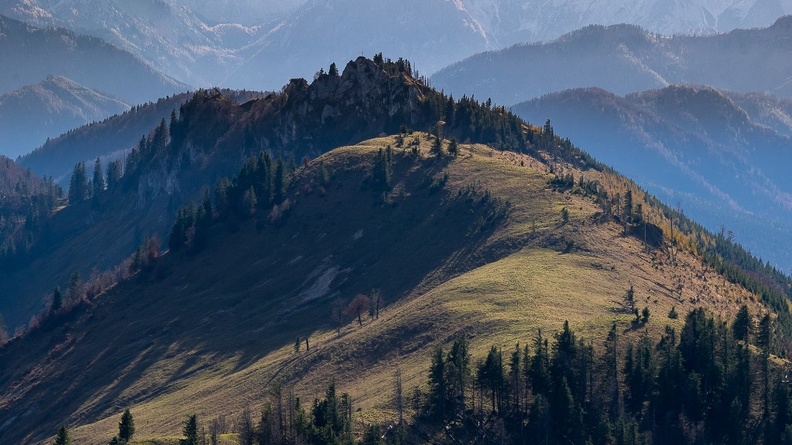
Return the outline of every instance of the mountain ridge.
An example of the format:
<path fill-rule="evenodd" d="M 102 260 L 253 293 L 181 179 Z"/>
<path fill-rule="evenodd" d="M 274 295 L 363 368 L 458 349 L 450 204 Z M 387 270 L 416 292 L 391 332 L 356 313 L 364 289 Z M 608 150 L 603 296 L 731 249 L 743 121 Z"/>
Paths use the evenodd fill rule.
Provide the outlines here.
<path fill-rule="evenodd" d="M 153 99 L 170 94 L 182 89 L 184 85 L 161 73 L 131 53 L 118 49 L 100 39 L 81 35 L 62 28 L 36 28 L 19 21 L 0 15 L 0 32 L 4 36 L 0 41 L 0 55 L 4 59 L 15 63 L 6 63 L 0 73 L 0 92 L 12 91 L 32 82 L 40 81 L 51 75 L 65 76 L 84 86 L 113 95 L 131 103 Z"/>
<path fill-rule="evenodd" d="M 547 187 L 550 174 L 529 156 L 504 153 L 483 146 L 461 145 L 459 158 L 444 161 L 431 155 L 431 135 L 418 134 L 420 155 L 417 160 L 406 150 L 394 158 L 393 204 L 383 206 L 370 184 L 361 190 L 378 150 L 396 146 L 398 137 L 388 137 L 329 152 L 299 171 L 286 196 L 291 203 L 286 225 L 258 223 L 255 216 L 230 233 L 221 225 L 212 230 L 204 253 L 170 253 L 149 272 L 122 284 L 62 320 L 68 324 L 47 325 L 23 342 L 0 350 L 0 356 L 19 362 L 32 355 L 46 355 L 54 343 L 58 355 L 36 365 L 30 376 L 20 369 L 0 376 L 9 392 L 3 412 L 31 412 L 37 430 L 21 428 L 29 421 L 18 416 L 0 435 L 10 440 L 20 437 L 35 444 L 47 438 L 55 423 L 80 419 L 72 430 L 87 443 L 101 443 L 116 426 L 117 398 L 132 406 L 143 437 L 158 438 L 177 428 L 181 413 L 196 412 L 205 419 L 214 415 L 239 413 L 244 405 L 263 396 L 276 376 L 294 384 L 298 394 L 318 394 L 331 377 L 341 386 L 364 379 L 369 385 L 355 385 L 352 395 L 367 410 L 383 404 L 393 366 L 401 362 L 407 385 L 421 385 L 428 357 L 425 351 L 461 333 L 477 337 L 479 354 L 489 345 L 559 325 L 566 316 L 582 332 L 604 332 L 613 320 L 626 325 L 629 315 L 614 315 L 614 294 L 634 284 L 637 292 L 656 299 L 647 303 L 660 321 L 646 325 L 653 333 L 662 331 L 663 313 L 682 303 L 673 290 L 680 268 L 668 265 L 653 273 L 651 264 L 665 255 L 644 253 L 638 238 L 622 237 L 619 223 L 590 222 L 598 207 L 588 198 Z M 334 300 L 367 291 L 374 284 L 385 295 L 380 320 L 366 320 L 361 329 L 348 317 L 337 335 L 329 312 Z M 90 353 L 98 339 L 124 357 L 121 362 L 111 362 L 103 352 L 77 383 L 95 382 L 94 390 L 75 393 L 57 383 Z M 685 279 L 684 297 L 717 282 L 729 297 L 701 296 L 725 314 L 736 310 L 736 301 L 748 301 L 748 294 L 704 268 L 709 283 Z M 486 200 L 505 202 L 509 193 L 521 194 L 530 189 L 533 198 L 513 205 L 506 218 L 481 228 L 478 222 L 492 210 Z M 118 328 L 125 316 L 120 306 L 137 312 L 145 307 L 162 317 L 139 319 L 129 328 L 146 334 L 142 341 L 129 342 Z M 293 355 L 293 336 L 310 337 L 310 353 Z M 72 418 L 45 414 L 35 402 L 44 399 Z M 571 285 L 581 273 L 590 278 L 585 298 Z M 313 183 L 325 166 L 330 176 L 323 195 Z M 696 259 L 681 251 L 676 260 L 698 271 Z M 439 191 L 429 194 L 429 180 L 449 176 Z M 559 206 L 571 209 L 568 224 L 560 224 Z M 541 316 L 522 301 L 527 294 L 541 309 Z M 216 265 L 232 261 L 231 276 Z M 304 300 L 305 291 L 317 288 L 316 296 Z M 412 219 L 420 207 L 427 218 Z M 372 338 L 389 339 L 375 347 Z M 577 246 L 564 253 L 567 240 Z M 44 394 L 66 390 L 53 399 Z M 327 276 L 328 286 L 314 285 Z M 223 327 L 233 318 L 235 328 Z M 396 235 L 402 243 L 388 243 Z M 295 320 L 310 322 L 310 329 Z M 49 374 L 56 362 L 60 370 Z"/>
<path fill-rule="evenodd" d="M 763 351 L 792 351 L 792 325 L 788 303 L 790 278 L 753 257 L 722 235 L 712 235 L 556 134 L 550 124 L 538 129 L 503 108 L 465 98 L 454 100 L 413 78 L 410 62 L 377 57 L 359 58 L 310 82 L 295 78 L 279 92 L 239 104 L 216 89 L 196 92 L 170 124 L 162 121 L 127 156 L 122 173 L 93 195 L 69 193 L 71 203 L 51 216 L 53 244 L 0 288 L 7 292 L 16 281 L 36 284 L 46 294 L 75 271 L 102 270 L 142 245 L 134 239 L 166 234 L 169 251 L 150 238 L 121 266 L 86 282 L 71 278 L 63 305 L 37 301 L 35 289 L 14 293 L 20 302 L 42 309 L 28 328 L 0 350 L 0 417 L 0 441 L 45 443 L 59 425 L 68 425 L 80 442 L 106 443 L 117 426 L 117 413 L 132 405 L 141 438 L 159 440 L 178 431 L 184 415 L 237 415 L 264 398 L 279 380 L 300 394 L 317 395 L 332 381 L 351 386 L 362 415 L 387 417 L 393 368 L 401 367 L 409 387 L 425 384 L 430 348 L 449 345 L 457 337 L 477 338 L 473 351 L 480 357 L 490 345 L 511 348 L 515 340 L 533 338 L 539 328 L 553 330 L 566 319 L 584 337 L 598 338 L 616 326 L 627 337 L 671 335 L 665 325 L 682 327 L 674 313 L 703 307 L 729 320 L 745 305 L 754 315 L 774 313 L 776 334 Z M 374 317 L 340 312 L 360 295 L 380 296 Z M 308 337 L 311 347 L 303 355 L 295 345 Z M 77 168 L 74 183 L 88 187 Z"/>
<path fill-rule="evenodd" d="M 11 157 L 22 155 L 43 144 L 47 139 L 56 137 L 66 131 L 94 121 L 99 121 L 109 116 L 127 111 L 130 106 L 121 100 L 90 89 L 62 76 L 51 76 L 37 84 L 29 85 L 0 96 L 0 121 L 5 129 L 3 139 L 0 145 L 0 151 Z"/>
<path fill-rule="evenodd" d="M 786 43 L 792 36 L 792 16 L 784 16 L 767 28 L 732 31 L 726 34 L 699 37 L 689 36 L 664 37 L 650 33 L 634 25 L 588 26 L 547 43 L 519 44 L 506 49 L 478 54 L 449 66 L 432 75 L 432 84 L 456 95 L 464 94 L 490 98 L 498 104 L 510 105 L 549 93 L 580 87 L 598 87 L 620 94 L 665 87 L 671 84 L 705 84 L 718 88 L 742 92 L 765 91 L 784 97 L 792 97 L 792 84 L 788 74 L 792 69 L 786 61 L 790 59 L 784 55 L 790 51 Z M 744 61 L 735 65 L 734 60 Z"/>
<path fill-rule="evenodd" d="M 792 187 L 776 160 L 787 152 L 790 142 L 789 136 L 777 132 L 771 127 L 753 119 L 755 111 L 750 114 L 737 104 L 758 96 L 723 92 L 709 87 L 677 85 L 661 89 L 619 96 L 601 89 L 576 89 L 547 95 L 515 106 L 513 111 L 527 119 L 550 119 L 558 130 L 576 140 L 596 157 L 623 172 L 666 201 L 682 203 L 693 216 L 712 230 L 724 225 L 753 251 L 785 269 L 792 261 L 774 241 L 789 236 L 791 229 L 784 221 L 788 213 Z M 731 211 L 718 209 L 726 205 Z"/>

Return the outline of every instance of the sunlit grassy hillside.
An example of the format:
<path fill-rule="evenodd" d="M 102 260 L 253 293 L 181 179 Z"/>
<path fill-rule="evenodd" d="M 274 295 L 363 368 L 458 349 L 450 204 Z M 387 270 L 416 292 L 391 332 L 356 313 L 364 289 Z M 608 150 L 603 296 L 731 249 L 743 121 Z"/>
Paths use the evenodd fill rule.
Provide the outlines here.
<path fill-rule="evenodd" d="M 584 338 L 601 338 L 615 321 L 626 337 L 660 333 L 666 325 L 679 326 L 686 311 L 701 305 L 727 318 L 746 302 L 755 315 L 763 310 L 752 295 L 716 274 L 684 249 L 646 248 L 640 239 L 624 235 L 622 226 L 604 214 L 593 198 L 577 187 L 555 188 L 548 165 L 528 156 L 496 151 L 484 146 L 460 144 L 458 156 L 431 154 L 431 136 L 415 133 L 398 146 L 397 137 L 385 137 L 330 151 L 296 171 L 288 192 L 289 209 L 280 213 L 261 209 L 248 220 L 215 222 L 207 246 L 199 253 L 178 252 L 161 257 L 152 268 L 98 296 L 93 305 L 57 319 L 0 351 L 0 437 L 4 443 L 45 443 L 62 423 L 70 428 L 78 444 L 104 444 L 115 434 L 120 414 L 129 407 L 135 416 L 137 441 L 178 436 L 186 416 L 195 412 L 202 423 L 222 415 L 234 420 L 246 405 L 258 413 L 276 382 L 310 402 L 332 381 L 352 396 L 359 420 L 391 418 L 394 370 L 401 369 L 405 388 L 425 387 L 431 349 L 466 335 L 475 361 L 493 345 L 509 350 L 533 340 L 539 327 L 547 335 L 560 329 L 565 319 Z M 359 293 L 367 294 L 378 288 L 384 302 L 378 318 L 344 316 L 339 327 L 335 314 Z M 393 146 L 393 174 L 390 192 L 377 191 L 372 175 L 378 150 Z M 635 328 L 623 297 L 632 285 L 638 309 L 649 308 L 650 321 Z M 610 173 L 567 171 L 613 188 L 625 183 Z M 667 317 L 673 306 L 683 316 L 676 321 Z M 293 347 L 298 336 L 303 340 L 299 353 Z M 647 218 L 654 211 L 644 203 Z"/>

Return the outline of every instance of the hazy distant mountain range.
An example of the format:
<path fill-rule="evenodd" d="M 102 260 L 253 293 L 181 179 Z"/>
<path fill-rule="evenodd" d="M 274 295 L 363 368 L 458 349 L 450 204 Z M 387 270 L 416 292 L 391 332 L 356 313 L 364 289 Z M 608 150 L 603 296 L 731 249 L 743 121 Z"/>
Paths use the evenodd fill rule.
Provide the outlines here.
<path fill-rule="evenodd" d="M 792 5 L 780 0 L 698 0 L 670 5 L 658 0 L 561 1 L 537 0 L 522 2 L 511 0 L 410 0 L 401 2 L 309 0 L 265 1 L 151 0 L 144 2 L 113 0 L 0 0 L 0 13 L 40 26 L 59 26 L 102 38 L 137 55 L 164 72 L 192 86 L 218 86 L 254 89 L 275 89 L 295 75 L 311 77 L 317 65 L 342 64 L 362 54 L 370 55 L 380 51 L 393 57 L 404 57 L 414 62 L 422 73 L 429 74 L 451 63 L 481 51 L 502 48 L 516 43 L 549 40 L 589 24 L 632 23 L 662 34 L 687 33 L 704 34 L 771 25 L 779 16 L 792 13 Z"/>
<path fill-rule="evenodd" d="M 550 119 L 557 132 L 570 138 L 599 160 L 614 167 L 635 180 L 665 202 L 681 204 L 688 214 L 715 232 L 722 225 L 733 232 L 740 242 L 764 258 L 787 267 L 792 266 L 792 256 L 778 239 L 792 239 L 792 180 L 788 172 L 788 161 L 792 156 L 789 122 L 792 102 L 758 94 L 725 93 L 708 87 L 672 86 L 661 89 L 621 96 L 596 88 L 566 90 L 516 105 L 512 110 L 534 123 Z"/>
<path fill-rule="evenodd" d="M 465 6 L 483 27 L 500 45 L 505 46 L 520 42 L 548 41 L 566 33 L 591 24 L 608 25 L 624 23 L 634 24 L 654 32 L 667 35 L 680 34 L 711 34 L 717 32 L 726 32 L 739 28 L 767 27 L 780 16 L 792 13 L 792 3 L 783 0 L 691 0 L 672 2 L 661 0 L 543 0 L 518 1 L 514 0 L 462 0 Z"/>
<path fill-rule="evenodd" d="M 704 37 L 685 36 L 663 37 L 633 25 L 590 26 L 568 34 L 550 43 L 516 45 L 504 50 L 482 53 L 450 66 L 432 76 L 432 84 L 456 95 L 473 94 L 480 98 L 492 98 L 496 103 L 508 105 L 564 89 L 583 87 L 599 87 L 618 94 L 623 94 L 682 83 L 697 83 L 737 91 L 760 91 L 792 98 L 792 15 L 777 20 L 771 27 L 751 30 L 736 30 L 726 34 Z"/>
<path fill-rule="evenodd" d="M 185 88 L 185 85 L 156 70 L 142 60 L 127 51 L 121 50 L 97 38 L 79 35 L 63 28 L 37 28 L 0 15 L 0 59 L 4 62 L 0 67 L 0 92 L 9 92 L 26 85 L 39 82 L 52 75 L 65 76 L 84 86 L 110 94 L 132 103 L 155 99 Z"/>
<path fill-rule="evenodd" d="M 76 0 L 62 1 L 40 0 L 15 0 L 0 3 L 0 12 L 39 26 L 61 26 L 102 38 L 141 57 L 159 69 L 193 86 L 224 86 L 253 89 L 275 89 L 296 75 L 312 77 L 317 67 L 335 62 L 342 65 L 362 54 L 370 55 L 381 51 L 396 57 L 409 57 L 428 73 L 473 53 L 494 48 L 488 44 L 486 33 L 460 4 L 444 1 L 373 2 L 360 0 L 341 3 L 329 0 L 291 1 L 271 9 L 270 2 L 243 5 L 229 2 L 213 3 L 197 1 L 152 0 L 144 3 L 113 0 Z"/>
<path fill-rule="evenodd" d="M 37 84 L 25 86 L 13 92 L 0 96 L 0 132 L 3 136 L 0 140 L 0 152 L 12 157 L 24 154 L 44 143 L 47 138 L 59 135 L 89 122 L 100 120 L 110 115 L 121 113 L 129 109 L 129 105 L 117 98 L 92 90 L 64 77 L 51 77 Z"/>

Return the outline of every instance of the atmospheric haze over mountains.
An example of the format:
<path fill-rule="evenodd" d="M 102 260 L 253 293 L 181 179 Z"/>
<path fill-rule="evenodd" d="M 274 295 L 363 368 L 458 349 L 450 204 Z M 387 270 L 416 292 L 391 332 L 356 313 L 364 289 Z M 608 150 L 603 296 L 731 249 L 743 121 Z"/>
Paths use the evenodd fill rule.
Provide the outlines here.
<path fill-rule="evenodd" d="M 792 0 L 0 0 L 0 445 L 264 443 L 397 444 L 411 443 L 792 444 L 792 407 L 787 376 L 792 347 L 792 85 Z"/>
<path fill-rule="evenodd" d="M 59 26 L 102 38 L 137 55 L 165 73 L 194 87 L 216 86 L 262 90 L 279 88 L 288 78 L 297 75 L 310 77 L 318 66 L 345 62 L 363 54 L 379 52 L 409 59 L 425 74 L 430 74 L 446 65 L 483 50 L 502 48 L 520 42 L 549 41 L 585 25 L 631 23 L 661 34 L 709 34 L 743 28 L 769 26 L 780 16 L 792 13 L 792 4 L 779 0 L 737 0 L 669 2 L 658 0 L 569 0 L 565 1 L 461 0 L 352 1 L 314 0 L 259 1 L 153 0 L 144 2 L 113 0 L 3 0 L 0 4 L 0 13 L 40 26 Z"/>
<path fill-rule="evenodd" d="M 0 154 L 21 156 L 52 140 L 43 150 L 20 161 L 64 182 L 63 165 L 98 155 L 119 157 L 137 138 L 129 129 L 114 129 L 115 122 L 152 122 L 168 116 L 168 110 L 151 107 L 138 109 L 136 116 L 110 120 L 100 129 L 86 129 L 58 139 L 61 133 L 121 112 L 132 106 L 165 97 L 195 89 L 215 86 L 258 91 L 277 91 L 293 77 L 312 79 L 320 68 L 326 71 L 334 61 L 341 69 L 350 59 L 381 52 L 392 58 L 404 57 L 437 88 L 458 97 L 466 95 L 508 106 L 523 103 L 514 109 L 536 124 L 550 118 L 573 142 L 602 160 L 613 163 L 667 199 L 683 198 L 708 211 L 697 215 L 712 229 L 720 223 L 736 228 L 748 246 L 787 268 L 792 260 L 756 233 L 780 204 L 784 210 L 791 187 L 764 167 L 751 164 L 757 157 L 742 157 L 738 163 L 717 162 L 704 169 L 689 152 L 760 152 L 771 158 L 774 152 L 766 147 L 783 147 L 791 135 L 788 99 L 792 97 L 792 16 L 792 2 L 780 0 L 695 0 L 671 3 L 659 0 L 413 0 L 395 1 L 347 0 L 217 0 L 0 0 L 0 51 L 4 63 L 0 73 Z M 735 135 L 726 141 L 669 120 L 676 111 L 645 110 L 622 96 L 663 89 L 676 84 L 711 85 L 750 117 L 748 126 L 731 122 L 721 130 Z M 624 157 L 612 157 L 614 148 L 651 157 L 661 147 L 686 169 L 648 180 L 635 168 L 647 159 L 620 165 Z M 602 109 L 615 117 L 611 127 L 596 125 L 591 106 L 604 98 L 620 107 Z M 762 198 L 757 200 L 717 183 L 720 177 L 727 185 L 742 184 Z M 57 168 L 40 167 L 57 146 Z M 720 199 L 739 210 L 740 221 L 722 210 Z M 704 108 L 688 120 L 702 123 L 714 109 Z M 783 235 L 791 231 L 783 217 L 771 224 Z M 730 181 L 742 169 L 761 172 Z M 690 94 L 683 106 L 690 106 L 704 96 Z M 81 143 L 92 133 L 107 137 Z M 591 87 L 603 89 L 592 103 L 592 93 Z M 672 182 L 677 173 L 685 180 Z"/>

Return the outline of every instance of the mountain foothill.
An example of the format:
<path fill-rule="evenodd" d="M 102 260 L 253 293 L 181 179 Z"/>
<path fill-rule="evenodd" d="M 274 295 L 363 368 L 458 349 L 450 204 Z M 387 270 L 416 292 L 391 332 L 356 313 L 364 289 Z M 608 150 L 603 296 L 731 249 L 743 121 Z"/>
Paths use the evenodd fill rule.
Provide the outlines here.
<path fill-rule="evenodd" d="M 34 314 L 1 350 L 0 441 L 43 444 L 69 437 L 80 443 L 110 443 L 124 437 L 134 441 L 219 441 L 346 443 L 361 441 L 517 441 L 519 437 L 541 437 L 558 444 L 570 436 L 605 444 L 620 437 L 629 442 L 675 443 L 700 437 L 718 443 L 736 435 L 769 444 L 784 437 L 787 426 L 780 371 L 792 346 L 792 321 L 787 303 L 790 278 L 755 258 L 724 234 L 709 232 L 572 144 L 550 125 L 532 126 L 505 108 L 466 97 L 455 99 L 414 78 L 410 62 L 374 56 L 331 67 L 311 82 L 295 78 L 279 92 L 237 101 L 231 91 L 201 90 L 188 97 L 169 118 L 160 120 L 117 162 L 77 163 L 67 191 L 58 192 L 51 179 L 15 186 L 20 197 L 53 196 L 39 228 L 23 227 L 32 243 L 3 275 L 3 289 L 14 289 L 15 298 L 0 301 L 13 326 Z M 34 175 L 16 166 L 17 185 Z"/>
<path fill-rule="evenodd" d="M 647 16 L 624 2 L 471 0 L 394 2 L 303 0 L 277 2 L 0 0 L 0 61 L 0 106 L 0 208 L 0 443 L 116 445 L 574 443 L 603 445 L 792 443 L 792 399 L 787 377 L 792 346 L 792 258 L 783 244 L 791 235 L 792 188 L 786 166 L 792 146 L 792 15 L 783 1 L 642 2 Z"/>

